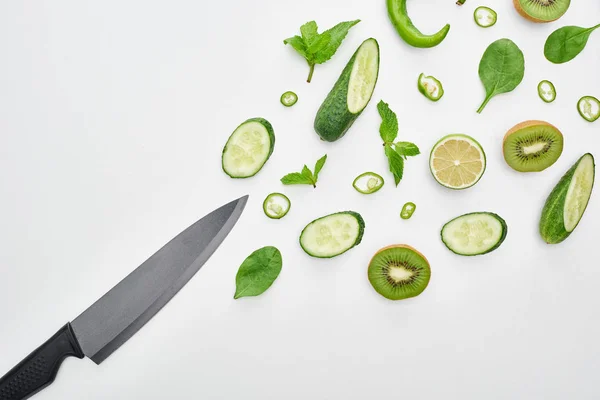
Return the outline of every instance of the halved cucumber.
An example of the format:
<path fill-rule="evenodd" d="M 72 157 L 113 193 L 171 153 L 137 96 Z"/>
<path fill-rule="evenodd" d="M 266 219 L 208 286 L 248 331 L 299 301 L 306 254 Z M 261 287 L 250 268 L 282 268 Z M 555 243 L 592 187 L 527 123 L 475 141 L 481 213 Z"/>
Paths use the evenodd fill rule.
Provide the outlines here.
<path fill-rule="evenodd" d="M 441 236 L 443 242 L 449 250 L 457 254 L 465 256 L 472 256 L 486 254 L 498 248 L 506 238 L 508 229 L 505 221 L 499 216 L 493 213 L 485 212 L 479 212 L 462 215 L 456 218 L 447 223 L 442 229 Z"/>
<path fill-rule="evenodd" d="M 301 233 L 299 241 L 302 248 L 310 256 L 318 258 L 331 258 L 339 255 L 360 244 L 364 233 L 365 224 L 363 219 L 360 214 L 350 211 L 346 211 L 328 215 L 315 220 L 308 224 Z"/>
<path fill-rule="evenodd" d="M 331 142 L 338 140 L 345 134 L 369 103 L 378 78 L 379 66 L 379 46 L 376 40 L 371 38 L 362 43 L 348 63 L 339 78 L 319 109 L 314 122 L 314 129 L 323 140 Z"/>
<path fill-rule="evenodd" d="M 272 219 L 280 219 L 284 217 L 289 211 L 291 207 L 291 203 L 288 197 L 281 193 L 270 193 L 265 199 L 263 203 L 263 210 L 266 216 Z"/>
<path fill-rule="evenodd" d="M 246 178 L 251 177 L 258 173 L 267 161 L 273 152 L 275 141 L 274 131 L 272 125 L 266 120 L 262 118 L 252 118 L 242 123 L 230 136 L 223 150 L 222 159 L 222 167 L 225 173 L 233 178 Z"/>
<path fill-rule="evenodd" d="M 594 158 L 591 154 L 587 153 L 580 158 L 567 172 L 558 183 L 549 196 L 544 206 L 540 222 L 540 234 L 545 241 L 550 244 L 556 244 L 565 240 L 575 229 L 578 225 L 586 209 L 590 199 L 595 179 L 595 169 Z"/>

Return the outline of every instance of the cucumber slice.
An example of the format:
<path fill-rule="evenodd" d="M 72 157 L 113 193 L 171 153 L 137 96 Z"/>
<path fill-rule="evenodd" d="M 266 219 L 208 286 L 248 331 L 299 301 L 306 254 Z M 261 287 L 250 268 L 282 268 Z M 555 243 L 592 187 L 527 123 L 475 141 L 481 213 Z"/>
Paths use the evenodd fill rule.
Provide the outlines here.
<path fill-rule="evenodd" d="M 373 172 L 365 172 L 357 177 L 353 182 L 353 186 L 359 193 L 364 194 L 371 194 L 376 192 L 382 188 L 384 184 L 384 179 L 379 175 Z"/>
<path fill-rule="evenodd" d="M 263 210 L 266 216 L 272 219 L 280 219 L 284 217 L 289 211 L 291 207 L 291 203 L 288 197 L 283 194 L 279 193 L 270 193 L 265 199 L 263 203 Z"/>
<path fill-rule="evenodd" d="M 333 142 L 343 137 L 368 104 L 373 93 L 378 78 L 379 66 L 379 47 L 377 41 L 371 38 L 362 43 L 348 63 L 339 78 L 319 109 L 315 118 L 314 129 L 322 140 Z"/>
<path fill-rule="evenodd" d="M 290 107 L 294 105 L 295 105 L 298 100 L 298 96 L 294 92 L 290 91 L 287 91 L 281 95 L 280 101 L 282 105 L 286 107 Z"/>
<path fill-rule="evenodd" d="M 486 212 L 478 212 L 460 216 L 450 221 L 442 228 L 441 237 L 443 242 L 449 250 L 457 254 L 465 256 L 472 256 L 486 254 L 498 248 L 506 238 L 508 229 L 505 221 L 499 216 L 495 214 Z"/>
<path fill-rule="evenodd" d="M 583 216 L 589 202 L 591 196 L 595 178 L 595 170 L 594 159 L 592 155 L 588 153 L 582 156 L 561 179 L 549 196 L 543 209 L 540 224 L 540 232 L 543 239 L 550 244 L 556 244 L 561 242 L 568 238 L 578 225 Z"/>
<path fill-rule="evenodd" d="M 246 178 L 254 176 L 260 171 L 271 155 L 274 149 L 275 139 L 273 128 L 271 124 L 266 120 L 262 118 L 252 118 L 242 123 L 230 136 L 223 150 L 222 159 L 222 167 L 225 173 L 232 178 Z"/>
<path fill-rule="evenodd" d="M 360 214 L 350 211 L 346 211 L 328 215 L 315 220 L 308 224 L 301 233 L 299 241 L 302 248 L 308 255 L 318 258 L 331 258 L 342 254 L 359 244 L 363 238 L 365 224 L 363 219 Z"/>

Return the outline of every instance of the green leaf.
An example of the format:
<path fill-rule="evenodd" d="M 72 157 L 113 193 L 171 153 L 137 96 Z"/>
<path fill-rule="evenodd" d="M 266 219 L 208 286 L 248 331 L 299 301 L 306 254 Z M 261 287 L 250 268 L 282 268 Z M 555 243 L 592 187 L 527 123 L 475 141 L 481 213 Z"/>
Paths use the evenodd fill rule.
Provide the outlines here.
<path fill-rule="evenodd" d="M 408 157 L 415 156 L 420 154 L 420 150 L 419 149 L 414 143 L 408 142 L 398 142 L 396 143 L 395 144 L 395 150 L 402 156 L 406 159 L 406 157 Z"/>
<path fill-rule="evenodd" d="M 327 154 L 324 155 L 324 156 L 317 161 L 315 166 L 314 175 L 315 183 L 318 179 L 318 176 L 323 167 L 324 166 L 327 159 Z"/>
<path fill-rule="evenodd" d="M 515 43 L 508 39 L 501 39 L 492 43 L 486 50 L 483 55 L 479 65 L 479 75 L 486 91 L 486 98 L 480 107 L 477 112 L 481 113 L 491 98 L 498 94 L 509 92 L 513 90 L 520 84 L 523 79 L 525 66 L 523 53 Z"/>
<path fill-rule="evenodd" d="M 544 50 L 545 57 L 551 62 L 558 64 L 568 62 L 577 56 L 585 47 L 592 32 L 600 26 L 600 24 L 590 28 L 585 28 L 577 26 L 567 26 L 560 28 L 549 35 L 545 43 Z"/>
<path fill-rule="evenodd" d="M 316 52 L 314 59 L 316 64 L 321 64 L 329 60 L 335 54 L 351 28 L 360 22 L 360 20 L 350 21 L 342 22 L 336 25 L 332 29 L 327 30 L 322 34 L 326 35 L 330 35 L 330 39 L 326 47 Z"/>
<path fill-rule="evenodd" d="M 271 286 L 278 276 L 282 268 L 282 257 L 280 252 L 276 247 L 268 246 L 257 250 L 247 257 L 241 265 L 236 276 L 236 291 L 233 299 L 238 299 L 242 297 L 257 296 L 265 292 Z"/>
<path fill-rule="evenodd" d="M 307 47 L 311 47 L 310 46 L 313 41 L 318 35 L 317 30 L 318 32 L 318 27 L 315 21 L 310 21 L 301 26 L 300 31 L 303 39 Z"/>
<path fill-rule="evenodd" d="M 331 39 L 331 35 L 327 33 L 322 33 L 324 34 L 319 35 L 313 40 L 308 49 L 308 53 L 310 54 L 314 54 L 318 52 L 327 46 Z"/>
<path fill-rule="evenodd" d="M 304 175 L 304 174 L 295 172 L 297 173 L 292 173 L 288 174 L 281 178 L 281 182 L 286 185 L 301 184 L 308 184 L 313 185 L 313 182 L 311 178 Z"/>
<path fill-rule="evenodd" d="M 294 36 L 284 40 L 284 44 L 289 44 L 300 54 L 301 54 L 306 60 L 308 56 L 307 52 L 307 48 L 305 44 L 303 39 L 299 36 Z"/>
<path fill-rule="evenodd" d="M 399 153 L 394 150 L 390 145 L 385 145 L 385 153 L 388 159 L 389 167 L 394 177 L 395 183 L 397 187 L 403 176 L 404 166 L 404 160 Z"/>
<path fill-rule="evenodd" d="M 384 143 L 389 144 L 393 142 L 397 136 L 398 132 L 398 120 L 396 115 L 389 107 L 389 105 L 381 100 L 378 104 L 377 107 L 382 120 L 380 127 L 380 135 L 384 142 Z"/>

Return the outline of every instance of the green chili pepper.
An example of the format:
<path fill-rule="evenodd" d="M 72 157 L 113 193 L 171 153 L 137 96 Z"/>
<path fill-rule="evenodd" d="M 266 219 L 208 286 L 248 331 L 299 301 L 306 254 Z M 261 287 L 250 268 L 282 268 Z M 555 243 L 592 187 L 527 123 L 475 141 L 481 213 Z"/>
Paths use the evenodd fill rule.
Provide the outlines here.
<path fill-rule="evenodd" d="M 425 76 L 422 72 L 418 79 L 418 89 L 424 96 L 433 101 L 436 102 L 444 95 L 444 91 L 442 83 L 433 76 Z"/>
<path fill-rule="evenodd" d="M 459 0 L 455 3 L 460 6 L 464 4 L 466 0 Z"/>
<path fill-rule="evenodd" d="M 403 207 L 400 215 L 402 219 L 406 220 L 410 219 L 416 210 L 416 206 L 415 204 L 411 202 L 407 202 Z"/>
<path fill-rule="evenodd" d="M 477 25 L 483 28 L 487 28 L 492 26 L 496 24 L 497 20 L 497 13 L 493 9 L 483 6 L 479 6 L 481 7 L 476 8 L 474 12 L 474 20 Z"/>
<path fill-rule="evenodd" d="M 286 107 L 290 107 L 294 105 L 298 101 L 298 97 L 295 93 L 291 91 L 287 91 L 281 95 L 280 101 L 282 105 Z"/>
<path fill-rule="evenodd" d="M 544 102 L 549 103 L 553 102 L 556 98 L 556 90 L 552 82 L 546 80 L 542 80 L 538 85 L 538 95 Z"/>
<path fill-rule="evenodd" d="M 594 122 L 600 118 L 600 101 L 596 98 L 592 96 L 584 96 L 578 101 L 577 106 L 579 114 L 586 120 L 590 122 Z"/>
<path fill-rule="evenodd" d="M 447 24 L 440 30 L 436 33 L 431 35 L 426 35 L 422 33 L 416 28 L 408 15 L 406 4 L 407 0 L 387 0 L 387 6 L 389 18 L 396 29 L 398 33 L 405 42 L 412 46 L 420 48 L 428 48 L 436 46 L 444 40 L 450 28 L 450 24 Z"/>

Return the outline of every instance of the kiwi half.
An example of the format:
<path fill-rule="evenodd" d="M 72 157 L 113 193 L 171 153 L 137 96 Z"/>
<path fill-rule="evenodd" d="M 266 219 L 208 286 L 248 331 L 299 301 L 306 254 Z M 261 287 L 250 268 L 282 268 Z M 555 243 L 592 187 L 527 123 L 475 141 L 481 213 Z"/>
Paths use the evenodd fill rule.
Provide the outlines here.
<path fill-rule="evenodd" d="M 392 245 L 381 249 L 374 255 L 369 264 L 368 271 L 368 277 L 371 284 L 376 291 L 384 297 L 391 300 L 399 300 L 417 296 L 424 291 L 428 284 L 430 279 L 431 272 L 429 263 L 423 255 L 412 247 L 405 245 Z"/>
<path fill-rule="evenodd" d="M 508 131 L 504 138 L 503 147 L 504 157 L 508 165 L 517 171 L 524 172 L 537 172 L 542 171 L 554 164 L 558 159 L 562 153 L 564 144 L 562 133 L 554 126 L 544 121 L 530 120 L 518 124 Z"/>
<path fill-rule="evenodd" d="M 534 22 L 541 23 L 551 22 L 560 18 L 569 8 L 571 0 L 513 0 L 514 5 L 519 14 L 520 14 L 527 19 Z"/>

